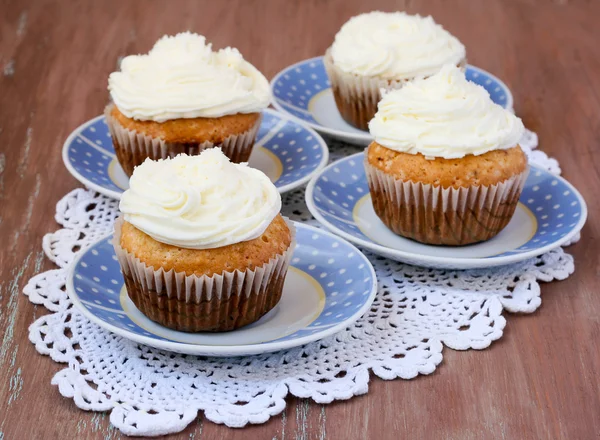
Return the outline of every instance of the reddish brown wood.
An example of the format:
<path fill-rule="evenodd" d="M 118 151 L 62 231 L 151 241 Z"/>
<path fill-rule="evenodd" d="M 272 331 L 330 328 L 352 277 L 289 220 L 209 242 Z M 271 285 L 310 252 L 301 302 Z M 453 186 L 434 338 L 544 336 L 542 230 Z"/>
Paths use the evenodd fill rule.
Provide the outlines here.
<path fill-rule="evenodd" d="M 504 337 L 487 350 L 458 353 L 445 349 L 444 362 L 433 375 L 410 381 L 372 381 L 367 395 L 325 406 L 290 397 L 286 411 L 265 424 L 235 431 L 201 419 L 173 438 L 213 439 L 218 438 L 334 439 L 402 437 L 448 439 L 515 438 L 592 439 L 600 434 L 600 298 L 598 294 L 599 253 L 600 125 L 600 2 L 589 0 L 496 0 L 478 1 L 411 0 L 262 1 L 198 1 L 156 2 L 149 0 L 68 1 L 0 0 L 0 265 L 0 439 L 119 439 L 105 414 L 84 413 L 49 384 L 53 374 L 63 367 L 38 354 L 27 338 L 28 325 L 46 310 L 33 306 L 20 292 L 30 276 L 53 267 L 42 255 L 41 236 L 58 228 L 53 219 L 56 201 L 79 184 L 66 172 L 60 157 L 61 144 L 73 128 L 101 112 L 107 99 L 106 80 L 120 56 L 146 51 L 159 36 L 188 29 L 208 35 L 216 47 L 235 46 L 269 77 L 293 62 L 324 53 L 340 25 L 351 16 L 374 8 L 431 14 L 466 44 L 470 61 L 504 78 L 514 93 L 517 113 L 539 134 L 541 147 L 559 159 L 566 177 L 579 188 L 589 203 L 590 217 L 581 242 L 568 250 L 576 257 L 576 273 L 566 281 L 543 285 L 543 306 L 531 316 L 510 316 Z"/>

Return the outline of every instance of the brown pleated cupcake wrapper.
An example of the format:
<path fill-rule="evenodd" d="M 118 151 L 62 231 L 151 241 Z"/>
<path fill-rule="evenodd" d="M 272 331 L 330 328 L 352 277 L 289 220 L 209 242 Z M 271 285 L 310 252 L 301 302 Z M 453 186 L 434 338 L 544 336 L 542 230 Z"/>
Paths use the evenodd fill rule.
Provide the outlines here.
<path fill-rule="evenodd" d="M 121 217 L 116 220 L 113 245 L 125 279 L 128 295 L 139 310 L 150 319 L 172 329 L 190 332 L 216 332 L 233 330 L 256 321 L 278 304 L 282 294 L 283 286 L 295 244 L 295 228 L 292 222 L 285 219 L 292 235 L 292 242 L 285 252 L 272 258 L 262 266 L 253 270 L 225 272 L 211 276 L 187 275 L 183 272 L 167 271 L 161 268 L 157 270 L 148 266 L 137 257 L 120 246 L 121 229 L 124 219 Z"/>
<path fill-rule="evenodd" d="M 328 75 L 337 107 L 344 120 L 350 124 L 362 130 L 368 130 L 368 124 L 377 111 L 377 106 L 382 96 L 381 90 L 399 89 L 415 78 L 409 78 L 398 80 L 391 80 L 375 77 L 363 76 L 345 72 L 335 65 L 329 48 L 324 57 L 324 65 Z M 466 58 L 460 62 L 459 67 L 464 70 L 466 66 Z"/>
<path fill-rule="evenodd" d="M 196 155 L 208 148 L 220 147 L 225 155 L 234 163 L 248 162 L 262 119 L 262 114 L 251 129 L 239 135 L 230 135 L 221 143 L 217 144 L 207 141 L 200 143 L 180 143 L 166 142 L 160 138 L 156 138 L 125 128 L 110 114 L 114 104 L 109 104 L 105 110 L 105 117 L 112 138 L 115 151 L 118 160 L 125 173 L 129 176 L 133 173 L 133 169 L 142 163 L 147 158 L 154 160 L 163 159 L 176 156 L 183 153 L 190 155 Z"/>
<path fill-rule="evenodd" d="M 529 169 L 509 179 L 494 185 L 463 188 L 445 188 L 433 185 L 399 180 L 365 161 L 365 168 L 374 210 L 383 223 L 396 234 L 427 244 L 442 245 L 466 245 L 490 239 L 499 233 L 508 223 L 513 215 L 528 174 Z"/>

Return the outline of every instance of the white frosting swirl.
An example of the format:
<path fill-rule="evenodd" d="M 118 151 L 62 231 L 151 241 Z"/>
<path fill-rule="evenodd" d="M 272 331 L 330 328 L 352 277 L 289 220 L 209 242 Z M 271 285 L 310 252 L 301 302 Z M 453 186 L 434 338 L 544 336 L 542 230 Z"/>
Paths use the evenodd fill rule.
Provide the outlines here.
<path fill-rule="evenodd" d="M 428 158 L 461 158 L 469 154 L 480 155 L 492 150 L 510 148 L 517 145 L 524 129 L 521 119 L 493 102 L 484 88 L 467 80 L 461 70 L 453 65 L 445 65 L 439 73 L 428 78 L 412 81 L 400 89 L 386 92 L 378 105 L 378 111 L 369 124 L 370 132 L 379 144 L 393 150 L 411 154 L 421 153 Z"/>
<path fill-rule="evenodd" d="M 195 156 L 180 155 L 175 158 L 155 161 L 148 159 L 134 170 L 129 183 L 130 187 L 121 197 L 119 208 L 124 215 L 124 219 L 159 242 L 190 249 L 211 249 L 254 239 L 261 236 L 281 209 L 281 197 L 274 185 L 265 174 L 244 164 L 234 164 L 217 148 L 210 148 Z"/>
<path fill-rule="evenodd" d="M 271 93 L 268 81 L 256 68 L 243 59 L 242 55 L 234 48 L 227 48 L 214 52 L 203 36 L 187 32 L 171 36 L 165 36 L 158 40 L 148 54 L 128 56 L 122 60 L 121 70 L 110 75 L 108 88 L 113 100 L 121 112 L 127 117 L 139 120 L 150 120 L 161 122 L 172 119 L 204 117 L 219 117 L 230 114 L 259 112 L 270 104 Z"/>
<path fill-rule="evenodd" d="M 345 23 L 336 35 L 331 51 L 334 64 L 346 72 L 366 76 L 377 76 L 388 79 L 407 79 L 435 74 L 444 64 L 451 63 L 457 65 L 466 57 L 465 46 L 430 17 L 413 16 L 402 12 L 387 13 L 376 11 L 353 17 Z"/>

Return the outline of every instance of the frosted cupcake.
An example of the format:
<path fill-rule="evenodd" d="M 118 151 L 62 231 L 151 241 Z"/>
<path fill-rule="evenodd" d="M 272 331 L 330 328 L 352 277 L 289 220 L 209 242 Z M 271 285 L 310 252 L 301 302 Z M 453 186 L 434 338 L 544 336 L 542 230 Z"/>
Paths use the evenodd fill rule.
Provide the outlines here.
<path fill-rule="evenodd" d="M 464 75 L 456 66 L 447 65 L 438 73 L 426 79 L 415 80 L 402 88 L 385 94 L 379 104 L 378 111 L 369 126 L 374 139 L 366 151 L 365 166 L 374 209 L 379 218 L 396 234 L 428 244 L 465 245 L 490 239 L 500 232 L 508 223 L 513 215 L 528 173 L 527 158 L 518 144 L 524 128 L 521 120 L 510 112 L 493 103 L 484 88 L 466 80 Z"/>
<path fill-rule="evenodd" d="M 172 36 L 161 37 L 148 54 L 129 56 L 123 59 L 120 71 L 110 74 L 108 86 L 113 103 L 106 108 L 105 113 L 118 160 L 127 175 L 131 175 L 135 166 L 140 165 L 146 158 L 157 159 L 172 157 L 182 153 L 193 155 L 211 147 L 219 146 L 230 159 L 237 163 L 245 162 L 249 159 L 261 119 L 261 110 L 270 105 L 271 95 L 268 81 L 258 70 L 245 60 L 236 49 L 230 47 L 214 52 L 203 36 L 187 32 Z"/>
<path fill-rule="evenodd" d="M 360 129 L 367 130 L 369 122 L 377 111 L 377 104 L 381 98 L 381 89 L 396 89 L 417 78 L 423 78 L 436 74 L 446 63 L 464 67 L 466 63 L 466 51 L 460 41 L 435 22 L 431 17 L 422 17 L 418 15 L 409 15 L 403 12 L 386 13 L 377 11 L 356 16 L 345 23 L 335 37 L 334 43 L 326 52 L 324 62 L 331 84 L 337 106 L 343 118 L 349 123 Z"/>
<path fill-rule="evenodd" d="M 256 321 L 279 302 L 294 244 L 295 227 L 280 215 L 281 199 L 277 189 L 263 173 L 244 164 L 232 164 L 219 148 L 211 148 L 196 156 L 180 155 L 174 158 L 156 161 L 147 160 L 136 168 L 130 180 L 130 187 L 122 196 L 119 207 L 122 215 L 115 224 L 114 247 L 123 272 L 128 295 L 141 312 L 151 319 L 172 329 L 190 332 L 209 331 L 213 332 L 233 330 Z"/>

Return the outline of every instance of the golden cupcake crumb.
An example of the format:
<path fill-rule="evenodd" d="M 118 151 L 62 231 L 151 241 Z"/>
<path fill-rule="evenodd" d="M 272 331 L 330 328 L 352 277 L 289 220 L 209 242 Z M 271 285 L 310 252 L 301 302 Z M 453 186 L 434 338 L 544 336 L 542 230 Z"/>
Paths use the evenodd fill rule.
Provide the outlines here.
<path fill-rule="evenodd" d="M 527 169 L 527 157 L 519 146 L 504 150 L 494 150 L 478 156 L 468 155 L 462 158 L 454 159 L 435 158 L 434 160 L 428 160 L 421 154 L 415 155 L 391 150 L 373 141 L 368 147 L 367 156 L 368 163 L 389 175 L 394 176 L 397 180 L 417 182 L 438 186 L 455 188 L 497 184 L 523 172 Z"/>
<path fill-rule="evenodd" d="M 255 239 L 218 248 L 202 250 L 182 248 L 158 242 L 126 221 L 123 224 L 121 233 L 120 246 L 137 257 L 147 266 L 157 270 L 162 267 L 166 271 L 173 269 L 177 272 L 184 272 L 188 275 L 209 276 L 226 272 L 253 270 L 257 267 L 262 266 L 277 255 L 283 254 L 290 246 L 292 239 L 291 231 L 281 215 L 277 215 L 261 236 Z"/>
<path fill-rule="evenodd" d="M 259 111 L 255 113 L 227 115 L 217 118 L 191 118 L 168 120 L 164 122 L 148 121 L 141 121 L 129 118 L 119 111 L 115 104 L 110 111 L 111 116 L 115 118 L 122 127 L 154 138 L 158 138 L 170 143 L 202 143 L 208 141 L 217 144 L 221 143 L 227 138 L 233 135 L 239 135 L 247 132 L 254 127 L 260 117 Z"/>

